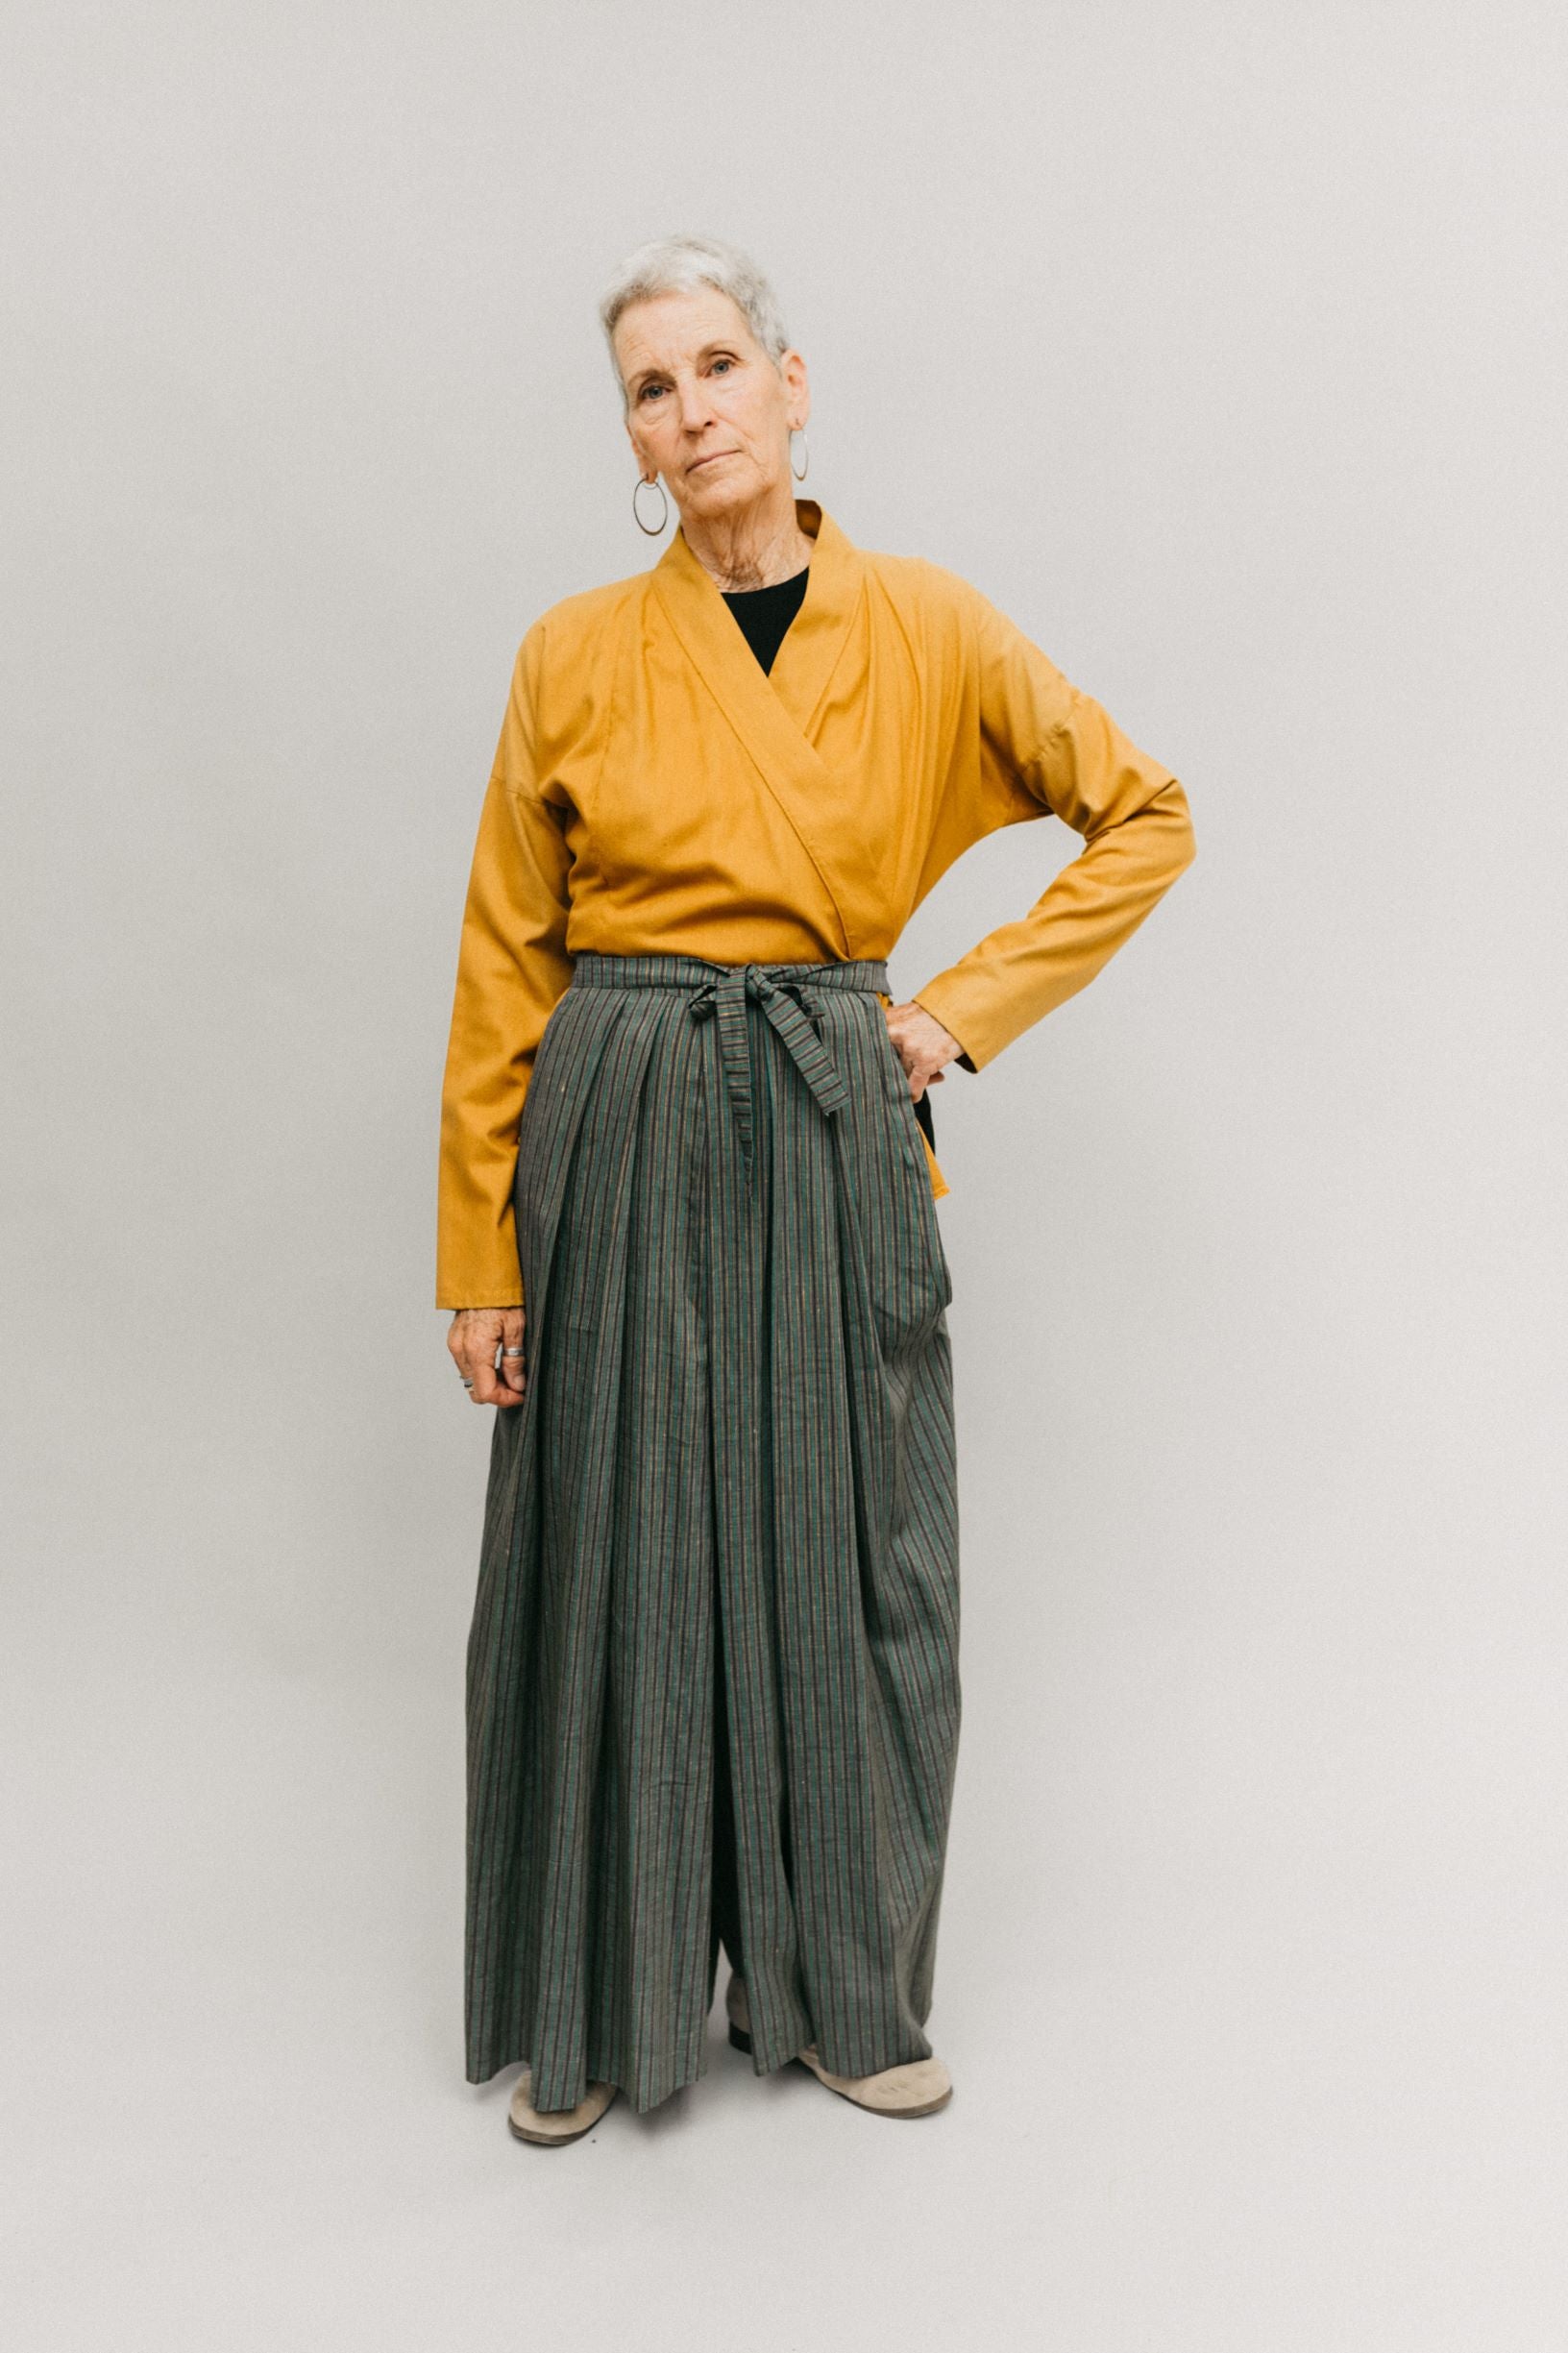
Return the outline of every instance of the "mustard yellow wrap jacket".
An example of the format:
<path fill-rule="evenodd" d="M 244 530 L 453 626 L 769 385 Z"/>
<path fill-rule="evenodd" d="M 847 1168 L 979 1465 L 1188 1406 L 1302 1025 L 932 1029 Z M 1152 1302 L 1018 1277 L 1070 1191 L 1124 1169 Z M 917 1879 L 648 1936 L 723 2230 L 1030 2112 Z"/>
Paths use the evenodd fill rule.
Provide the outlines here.
<path fill-rule="evenodd" d="M 651 570 L 560 601 L 534 622 L 521 645 L 471 866 L 442 1097 L 436 1304 L 449 1310 L 523 1302 L 511 1204 L 520 1116 L 538 1042 L 579 952 L 679 952 L 725 963 L 885 958 L 939 877 L 975 842 L 1002 826 L 1054 813 L 1086 841 L 1027 913 L 999 926 L 914 994 L 963 1046 L 962 1066 L 974 1071 L 1095 975 L 1195 855 L 1184 789 L 972 585 L 928 560 L 862 551 L 814 501 L 796 501 L 797 517 L 815 542 L 806 594 L 770 674 L 764 674 L 718 588 L 679 530 Z M 949 1189 L 927 1145 L 935 1193 Z"/>

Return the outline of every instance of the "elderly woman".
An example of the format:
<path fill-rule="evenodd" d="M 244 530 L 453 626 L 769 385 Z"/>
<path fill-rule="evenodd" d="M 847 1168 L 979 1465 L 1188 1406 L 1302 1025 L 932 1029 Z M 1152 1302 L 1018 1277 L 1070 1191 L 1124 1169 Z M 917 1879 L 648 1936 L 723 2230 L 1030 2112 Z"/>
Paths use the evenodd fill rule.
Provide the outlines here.
<path fill-rule="evenodd" d="M 447 1343 L 474 1403 L 497 1408 L 468 1672 L 467 2075 L 477 2083 L 522 2060 L 510 2119 L 520 2138 L 554 2145 L 584 2134 L 621 2090 L 640 2114 L 702 2075 L 721 1941 L 730 2039 L 762 2076 L 795 2061 L 868 2113 L 910 2118 L 943 2108 L 952 2085 L 926 2034 L 960 1719 L 958 1530 L 947 1270 L 927 1091 L 953 1060 L 972 1073 L 1094 976 L 1194 856 L 1184 790 L 975 588 L 931 561 L 867 552 L 793 482 L 809 412 L 808 372 L 760 271 L 729 245 L 675 236 L 634 253 L 601 301 L 647 530 L 679 526 L 653 567 L 551 605 L 522 640 L 471 869 L 443 1092 L 437 1305 L 454 1311 Z M 885 964 L 913 911 L 967 847 L 997 828 L 1054 813 L 1086 844 L 1031 907 L 896 1004 Z"/>

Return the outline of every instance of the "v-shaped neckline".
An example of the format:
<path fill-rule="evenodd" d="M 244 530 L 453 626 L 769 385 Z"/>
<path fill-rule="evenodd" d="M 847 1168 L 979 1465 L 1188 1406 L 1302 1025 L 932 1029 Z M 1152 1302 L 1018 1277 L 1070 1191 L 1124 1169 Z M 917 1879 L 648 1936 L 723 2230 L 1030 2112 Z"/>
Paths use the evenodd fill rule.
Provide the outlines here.
<path fill-rule="evenodd" d="M 809 580 L 809 563 L 786 578 L 740 590 L 721 590 L 723 600 L 763 672 L 771 674 L 783 643 L 802 602 Z"/>
<path fill-rule="evenodd" d="M 796 500 L 798 526 L 813 543 L 804 596 L 769 672 L 763 673 L 716 580 L 694 553 L 680 527 L 650 574 L 654 588 L 722 702 L 737 721 L 778 703 L 803 736 L 807 734 L 842 652 L 865 589 L 858 551 L 817 501 Z"/>

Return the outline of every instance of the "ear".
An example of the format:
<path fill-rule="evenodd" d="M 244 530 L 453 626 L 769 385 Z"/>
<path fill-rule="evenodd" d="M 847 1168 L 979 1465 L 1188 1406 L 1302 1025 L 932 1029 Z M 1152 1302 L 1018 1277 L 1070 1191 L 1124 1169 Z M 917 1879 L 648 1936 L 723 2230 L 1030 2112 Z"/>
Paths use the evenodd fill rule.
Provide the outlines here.
<path fill-rule="evenodd" d="M 803 428 L 809 420 L 811 403 L 807 365 L 801 354 L 792 348 L 784 354 L 779 363 L 780 371 L 785 385 L 790 412 L 793 422 L 792 429 Z"/>

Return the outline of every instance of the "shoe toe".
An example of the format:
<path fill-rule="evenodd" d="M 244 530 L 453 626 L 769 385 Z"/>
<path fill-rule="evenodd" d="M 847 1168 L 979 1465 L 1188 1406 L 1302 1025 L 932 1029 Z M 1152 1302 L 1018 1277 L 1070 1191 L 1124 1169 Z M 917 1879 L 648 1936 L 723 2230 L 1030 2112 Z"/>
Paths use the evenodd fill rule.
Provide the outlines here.
<path fill-rule="evenodd" d="M 843 2077 L 824 2068 L 816 2046 L 811 2044 L 798 2056 L 831 2089 L 871 2112 L 889 2115 L 921 2115 L 945 2105 L 952 2093 L 951 2077 L 943 2062 L 936 2057 L 899 2064 L 866 2077 Z"/>
<path fill-rule="evenodd" d="M 950 2096 L 952 2086 L 949 2071 L 942 2061 L 934 2057 L 896 2066 L 863 2080 L 861 2096 L 865 2105 L 888 2112 L 901 2112 L 937 2105 Z"/>
<path fill-rule="evenodd" d="M 512 2095 L 509 2111 L 510 2127 L 517 2137 L 540 2145 L 552 2145 L 575 2140 L 591 2129 L 614 2099 L 617 2088 L 613 2084 L 594 2082 L 589 2085 L 583 2099 L 568 2111 L 541 2112 L 533 2107 L 531 2068 L 525 2068 Z"/>

